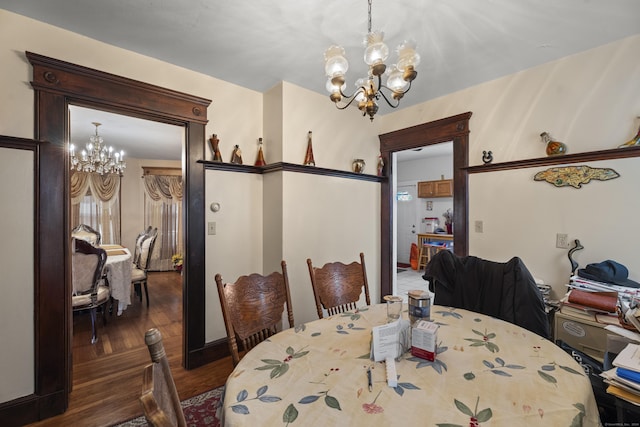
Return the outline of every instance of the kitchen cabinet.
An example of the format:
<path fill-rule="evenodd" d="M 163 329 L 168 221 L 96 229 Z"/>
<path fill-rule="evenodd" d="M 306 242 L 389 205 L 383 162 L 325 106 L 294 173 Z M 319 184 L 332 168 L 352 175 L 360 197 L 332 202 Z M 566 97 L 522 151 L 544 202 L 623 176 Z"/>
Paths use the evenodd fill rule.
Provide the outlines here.
<path fill-rule="evenodd" d="M 428 181 L 424 181 L 418 182 L 418 198 L 428 198 L 449 197 L 453 196 L 453 179 L 442 179 L 444 180 Z"/>

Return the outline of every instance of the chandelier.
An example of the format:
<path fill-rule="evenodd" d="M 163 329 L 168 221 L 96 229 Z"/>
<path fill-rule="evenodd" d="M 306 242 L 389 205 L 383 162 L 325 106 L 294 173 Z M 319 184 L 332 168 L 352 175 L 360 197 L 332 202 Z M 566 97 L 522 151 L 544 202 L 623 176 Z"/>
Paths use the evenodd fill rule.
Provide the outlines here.
<path fill-rule="evenodd" d="M 343 92 L 345 88 L 345 74 L 348 69 L 348 62 L 345 56 L 345 50 L 340 46 L 333 45 L 324 52 L 325 64 L 325 72 L 328 77 L 326 87 L 332 100 L 338 109 L 343 110 L 356 101 L 364 116 L 369 114 L 371 122 L 378 110 L 378 102 L 382 97 L 390 107 L 395 108 L 399 106 L 400 99 L 410 90 L 411 82 L 418 76 L 415 67 L 420 63 L 420 56 L 415 50 L 415 42 L 405 40 L 397 47 L 398 61 L 387 69 L 385 63 L 389 54 L 389 50 L 383 40 L 385 34 L 381 31 L 371 32 L 371 6 L 372 0 L 368 0 L 368 33 L 364 40 L 364 61 L 369 66 L 368 77 L 357 79 L 356 84 L 357 90 L 351 95 L 347 95 Z M 382 74 L 387 74 L 386 85 L 382 84 Z M 338 104 L 344 97 L 343 105 Z M 387 90 L 390 94 L 385 94 L 383 90 Z M 393 98 L 393 102 L 388 99 Z"/>
<path fill-rule="evenodd" d="M 71 170 L 87 172 L 95 172 L 99 174 L 117 173 L 121 175 L 126 166 L 124 159 L 124 151 L 117 152 L 110 146 L 103 145 L 104 139 L 98 135 L 98 127 L 102 124 L 97 122 L 91 122 L 95 127 L 95 135 L 90 137 L 90 141 L 86 143 L 85 148 L 77 156 L 74 144 L 70 144 Z"/>

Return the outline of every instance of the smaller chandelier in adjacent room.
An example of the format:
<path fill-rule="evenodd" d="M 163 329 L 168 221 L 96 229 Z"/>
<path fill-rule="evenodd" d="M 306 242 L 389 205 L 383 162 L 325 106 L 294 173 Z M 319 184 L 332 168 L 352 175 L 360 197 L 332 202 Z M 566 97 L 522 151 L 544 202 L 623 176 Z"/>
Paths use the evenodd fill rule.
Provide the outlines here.
<path fill-rule="evenodd" d="M 377 102 L 382 97 L 390 107 L 397 108 L 401 98 L 410 90 L 411 82 L 418 76 L 415 67 L 420 63 L 420 56 L 415 50 L 415 41 L 404 41 L 397 47 L 398 61 L 387 69 L 385 62 L 389 54 L 389 50 L 383 39 L 385 34 L 380 31 L 371 32 L 371 4 L 372 0 L 368 0 L 368 32 L 364 42 L 365 47 L 364 60 L 369 67 L 368 77 L 359 79 L 356 83 L 357 90 L 351 95 L 347 95 L 343 92 L 345 88 L 345 75 L 348 69 L 348 62 L 345 56 L 345 50 L 339 46 L 331 46 L 324 52 L 325 62 L 325 71 L 328 78 L 326 87 L 330 94 L 330 98 L 335 104 L 338 109 L 345 109 L 355 101 L 365 117 L 368 113 L 372 121 L 379 108 Z M 382 84 L 382 74 L 387 74 L 386 85 Z M 337 104 L 345 98 L 342 106 Z M 386 96 L 384 90 L 390 91 Z M 392 98 L 393 102 L 389 100 L 388 95 Z"/>
<path fill-rule="evenodd" d="M 124 159 L 124 151 L 115 151 L 113 147 L 104 145 L 104 140 L 98 133 L 98 127 L 102 124 L 97 122 L 91 122 L 95 127 L 95 135 L 91 136 L 84 149 L 80 153 L 76 153 L 74 144 L 70 144 L 70 152 L 71 170 L 87 172 L 94 172 L 100 174 L 117 173 L 121 175 L 126 166 Z"/>

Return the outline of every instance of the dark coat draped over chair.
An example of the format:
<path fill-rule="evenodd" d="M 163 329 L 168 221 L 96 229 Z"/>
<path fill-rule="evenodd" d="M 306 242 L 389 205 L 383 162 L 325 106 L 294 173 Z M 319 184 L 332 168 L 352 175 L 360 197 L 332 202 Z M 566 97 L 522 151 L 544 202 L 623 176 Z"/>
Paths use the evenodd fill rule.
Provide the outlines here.
<path fill-rule="evenodd" d="M 433 256 L 426 268 L 423 278 L 429 281 L 429 289 L 435 293 L 434 304 L 462 308 L 489 315 L 520 326 L 546 338 L 550 337 L 549 324 L 542 296 L 533 277 L 520 258 L 515 257 L 504 263 L 485 260 L 474 256 L 460 257 L 448 251 L 442 251 Z"/>

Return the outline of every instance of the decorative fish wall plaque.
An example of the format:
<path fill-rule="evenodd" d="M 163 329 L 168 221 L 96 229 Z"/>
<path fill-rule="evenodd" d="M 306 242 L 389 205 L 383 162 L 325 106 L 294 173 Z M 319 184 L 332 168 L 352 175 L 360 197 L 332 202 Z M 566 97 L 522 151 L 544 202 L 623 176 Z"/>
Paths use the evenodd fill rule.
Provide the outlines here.
<path fill-rule="evenodd" d="M 534 181 L 545 181 L 552 184 L 557 187 L 570 186 L 577 188 L 581 188 L 582 184 L 586 184 L 593 180 L 597 180 L 604 181 L 616 178 L 620 176 L 615 170 L 608 168 L 593 168 L 584 165 L 582 166 L 556 167 L 543 171 L 537 173 L 534 177 Z"/>

